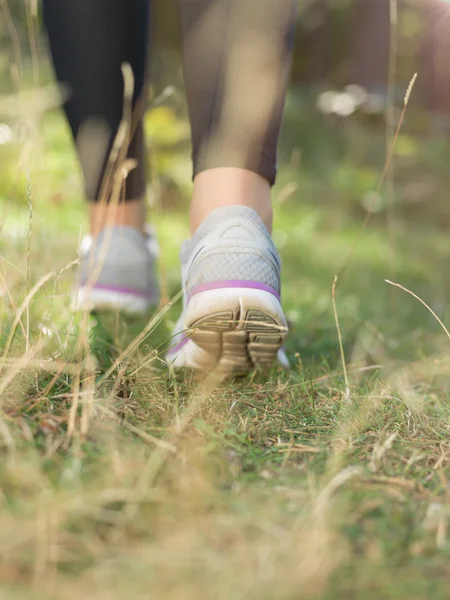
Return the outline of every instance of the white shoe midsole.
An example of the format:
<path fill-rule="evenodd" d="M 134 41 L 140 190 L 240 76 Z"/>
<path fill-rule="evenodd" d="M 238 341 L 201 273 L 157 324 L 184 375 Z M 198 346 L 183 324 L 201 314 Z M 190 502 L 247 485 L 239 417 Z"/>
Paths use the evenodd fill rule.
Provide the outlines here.
<path fill-rule="evenodd" d="M 190 327 L 198 320 L 209 316 L 212 314 L 230 310 L 235 311 L 238 307 L 242 320 L 245 316 L 249 310 L 254 310 L 263 312 L 273 318 L 280 327 L 287 328 L 287 323 L 279 299 L 269 292 L 263 290 L 248 288 L 222 288 L 215 290 L 210 290 L 198 293 L 191 297 L 187 306 L 185 321 L 186 327 Z"/>
<path fill-rule="evenodd" d="M 74 310 L 89 310 L 105 308 L 122 310 L 130 313 L 143 314 L 147 312 L 152 303 L 150 299 L 130 293 L 125 293 L 115 290 L 108 290 L 89 287 L 80 287 L 74 297 Z"/>
<path fill-rule="evenodd" d="M 191 326 L 195 326 L 196 321 L 209 317 L 217 313 L 231 311 L 235 314 L 239 310 L 240 317 L 244 320 L 249 310 L 260 311 L 272 317 L 280 328 L 287 330 L 287 323 L 280 302 L 274 295 L 262 290 L 247 288 L 222 288 L 215 290 L 210 290 L 196 294 L 189 301 L 184 320 L 183 328 L 188 332 Z M 186 367 L 207 371 L 215 366 L 215 359 L 193 341 L 189 339 L 169 350 L 167 357 L 169 364 L 175 368 Z M 277 355 L 278 361 L 284 368 L 289 368 L 289 362 L 283 349 L 280 348 Z"/>

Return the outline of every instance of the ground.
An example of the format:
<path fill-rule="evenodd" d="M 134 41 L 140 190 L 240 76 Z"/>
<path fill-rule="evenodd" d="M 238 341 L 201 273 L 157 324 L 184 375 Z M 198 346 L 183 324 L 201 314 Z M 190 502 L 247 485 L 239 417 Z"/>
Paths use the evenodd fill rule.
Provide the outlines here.
<path fill-rule="evenodd" d="M 186 120 L 169 102 L 149 110 L 146 125 L 152 145 L 151 217 L 158 229 L 163 306 L 142 320 L 109 315 L 86 317 L 72 314 L 69 294 L 76 271 L 77 245 L 86 225 L 79 174 L 64 121 L 58 112 L 50 111 L 35 126 L 31 143 L 14 129 L 15 141 L 0 146 L 1 257 L 2 261 L 0 472 L 0 597 L 9 599 L 48 598 L 280 599 L 448 599 L 450 545 L 449 338 L 430 311 L 409 293 L 386 283 L 387 278 L 419 295 L 445 324 L 448 289 L 448 145 L 444 137 L 423 131 L 420 119 L 406 124 L 397 142 L 393 174 L 374 203 L 374 213 L 366 228 L 361 227 L 374 196 L 386 157 L 384 119 L 357 115 L 342 119 L 317 114 L 310 99 L 293 91 L 289 98 L 281 147 L 280 174 L 274 194 L 275 214 L 274 236 L 284 263 L 283 297 L 291 330 L 287 345 L 292 367 L 289 374 L 279 370 L 216 386 L 187 374 L 171 375 L 159 357 L 170 344 L 170 330 L 181 306 L 168 303 L 179 292 L 178 246 L 187 233 L 186 205 L 190 187 Z M 343 343 L 341 355 L 332 294 L 334 275 L 338 275 L 334 301 Z"/>

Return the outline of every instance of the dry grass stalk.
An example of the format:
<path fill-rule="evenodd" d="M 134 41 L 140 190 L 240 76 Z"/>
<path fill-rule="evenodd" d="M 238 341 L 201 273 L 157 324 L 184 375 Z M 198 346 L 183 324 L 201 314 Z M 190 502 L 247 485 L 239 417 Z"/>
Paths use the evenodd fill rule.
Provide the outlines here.
<path fill-rule="evenodd" d="M 128 346 L 119 356 L 114 362 L 113 364 L 100 379 L 98 382 L 98 387 L 109 378 L 122 363 L 158 325 L 170 309 L 181 297 L 182 293 L 181 289 L 173 299 L 156 314 L 152 318 L 142 331 Z"/>
<path fill-rule="evenodd" d="M 31 246 L 32 238 L 33 216 L 33 212 L 31 192 L 31 184 L 30 175 L 31 174 L 27 173 L 27 196 L 29 211 L 29 221 L 28 242 L 26 262 L 26 292 L 28 296 L 31 277 Z M 29 348 L 30 324 L 29 303 L 26 310 L 26 351 L 28 354 Z"/>
<path fill-rule="evenodd" d="M 386 156 L 389 156 L 389 148 L 392 143 L 394 132 L 395 110 L 395 93 L 396 69 L 398 50 L 398 0 L 390 0 L 390 41 L 389 56 L 388 79 L 387 97 L 386 114 Z M 393 160 L 386 174 L 386 185 L 387 219 L 388 231 L 390 238 L 390 252 L 394 255 L 394 239 L 396 227 L 395 202 L 394 169 Z M 396 264 L 391 259 L 392 265 Z"/>
<path fill-rule="evenodd" d="M 418 74 L 416 72 L 411 80 L 406 93 L 404 103 L 400 118 L 391 143 L 389 149 L 383 170 L 381 175 L 371 203 L 369 207 L 365 218 L 358 232 L 357 238 L 347 257 L 339 275 L 340 277 L 344 273 L 363 234 L 371 218 L 379 195 L 390 169 L 399 135 L 402 127 L 411 93 L 416 82 Z"/>
<path fill-rule="evenodd" d="M 336 327 L 338 335 L 340 352 L 345 384 L 345 401 L 351 401 L 351 395 L 348 376 L 343 345 L 342 338 L 336 304 L 335 293 L 336 295 L 336 287 L 338 279 L 337 275 L 336 275 L 333 282 L 332 291 L 332 299 L 334 315 Z"/>
<path fill-rule="evenodd" d="M 5 347 L 0 365 L 0 372 L 1 372 L 10 349 L 18 325 L 24 312 L 25 312 L 30 302 L 37 292 L 52 278 L 57 274 L 54 272 L 50 272 L 39 279 L 39 280 L 33 287 L 27 295 L 25 299 L 19 309 L 16 313 L 14 320 L 12 324 L 11 329 L 6 342 Z"/>
<path fill-rule="evenodd" d="M 0 12 L 5 23 L 10 37 L 13 53 L 13 67 L 11 70 L 11 75 L 17 89 L 19 89 L 23 71 L 22 56 L 19 35 L 14 22 L 7 0 L 0 0 Z"/>
<path fill-rule="evenodd" d="M 407 89 L 404 100 L 404 106 L 394 135 L 388 151 L 383 170 L 378 181 L 377 187 L 373 195 L 373 199 L 367 211 L 366 216 L 357 233 L 356 239 L 341 267 L 337 277 L 342 277 L 345 273 L 349 265 L 354 253 L 371 218 L 381 190 L 385 181 L 390 168 L 398 138 L 401 130 L 409 101 L 412 92 L 418 76 L 416 72 L 412 78 Z M 322 315 L 319 315 L 318 321 L 322 319 Z"/>
<path fill-rule="evenodd" d="M 422 305 L 426 307 L 427 309 L 433 316 L 440 325 L 450 340 L 450 333 L 447 328 L 442 321 L 428 304 L 412 291 L 405 287 L 400 284 L 392 282 L 386 279 L 386 283 L 393 286 L 398 288 L 406 292 L 412 296 L 419 301 Z"/>

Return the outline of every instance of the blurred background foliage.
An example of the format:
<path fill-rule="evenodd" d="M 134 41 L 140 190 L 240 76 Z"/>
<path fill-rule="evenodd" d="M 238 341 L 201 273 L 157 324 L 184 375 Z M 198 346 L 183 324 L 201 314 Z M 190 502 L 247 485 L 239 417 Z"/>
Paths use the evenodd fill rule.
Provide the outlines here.
<path fill-rule="evenodd" d="M 450 128 L 450 70 L 447 66 L 450 44 L 450 5 L 444 0 L 299 0 L 299 15 L 292 75 L 292 86 L 288 101 L 281 150 L 283 162 L 307 166 L 312 177 L 318 177 L 339 195 L 345 206 L 364 211 L 371 202 L 369 195 L 374 189 L 386 151 L 385 133 L 392 134 L 408 83 L 415 72 L 419 73 L 404 127 L 396 149 L 397 188 L 395 203 L 405 209 L 405 216 L 415 216 L 430 198 L 440 198 L 440 183 L 447 181 L 447 133 Z M 177 164 L 177 156 L 189 147 L 189 132 L 187 127 L 180 56 L 180 35 L 176 0 L 153 0 L 151 36 L 151 89 L 147 127 L 154 151 L 151 172 L 182 186 L 188 172 L 189 166 Z M 50 82 L 52 76 L 37 0 L 2 0 L 0 27 L 0 94 L 14 93 L 20 80 L 21 90 Z M 447 224 L 450 214 L 448 203 L 437 201 L 431 214 L 426 214 L 438 224 Z M 0 113 L 0 145 L 13 135 L 4 127 L 14 128 L 10 116 Z M 387 206 L 381 196 L 375 206 L 379 213 Z M 386 114 L 386 103 L 390 99 L 397 107 Z M 333 204 L 337 198 L 321 198 L 321 202 Z"/>
<path fill-rule="evenodd" d="M 282 168 L 279 187 L 294 185 L 301 192 L 293 196 L 315 206 L 324 207 L 333 224 L 354 218 L 360 221 L 371 206 L 375 212 L 373 221 L 398 232 L 423 227 L 425 221 L 436 228 L 449 227 L 450 205 L 448 201 L 448 169 L 450 118 L 450 70 L 447 66 L 450 46 L 450 4 L 445 0 L 299 0 L 299 14 L 290 93 L 288 97 L 280 151 Z M 153 0 L 151 36 L 151 87 L 146 125 L 151 146 L 149 198 L 165 210 L 183 202 L 190 187 L 189 136 L 180 55 L 180 35 L 176 0 Z M 18 88 L 34 90 L 53 81 L 37 0 L 2 0 L 0 27 L 0 94 L 14 93 Z M 60 192 L 51 191 L 56 202 L 72 202 L 68 189 L 67 158 L 60 150 L 65 142 L 57 132 L 58 126 L 46 118 L 46 133 L 55 181 L 60 174 Z M 403 104 L 406 89 L 415 71 L 419 74 L 395 150 L 393 184 L 384 187 L 377 198 L 374 193 Z M 20 140 L 24 119 L 23 110 L 15 115 L 1 110 L 4 102 L 0 104 L 0 160 L 15 160 L 11 142 Z M 26 202 L 25 184 L 15 180 L 12 169 L 8 176 L 14 178 L 0 193 L 19 202 Z"/>

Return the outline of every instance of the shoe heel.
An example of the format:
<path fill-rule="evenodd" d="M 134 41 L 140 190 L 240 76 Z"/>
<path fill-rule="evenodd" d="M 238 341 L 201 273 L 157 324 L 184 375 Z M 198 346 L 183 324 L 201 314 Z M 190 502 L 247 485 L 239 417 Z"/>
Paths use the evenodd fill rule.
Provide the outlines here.
<path fill-rule="evenodd" d="M 288 333 L 287 324 L 279 300 L 271 294 L 260 290 L 246 289 L 204 291 L 190 300 L 186 317 L 186 324 L 192 332 L 190 337 L 193 341 L 217 360 L 221 368 L 232 370 L 234 374 L 245 373 L 255 367 L 267 369 L 274 363 Z"/>

